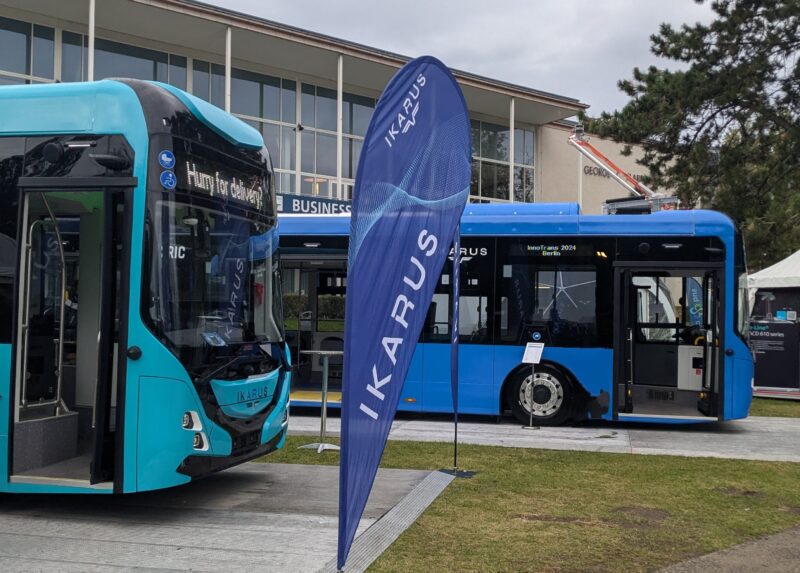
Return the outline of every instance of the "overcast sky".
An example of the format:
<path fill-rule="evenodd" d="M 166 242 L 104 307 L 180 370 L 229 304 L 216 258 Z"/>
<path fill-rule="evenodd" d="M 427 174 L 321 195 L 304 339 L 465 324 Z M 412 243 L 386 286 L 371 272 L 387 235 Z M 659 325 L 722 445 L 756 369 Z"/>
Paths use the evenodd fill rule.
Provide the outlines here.
<path fill-rule="evenodd" d="M 676 25 L 710 20 L 712 14 L 707 2 L 699 6 L 692 0 L 538 0 L 492 1 L 462 0 L 458 2 L 421 0 L 204 0 L 230 9 L 412 57 L 427 54 L 436 56 L 451 67 L 489 77 L 578 99 L 589 104 L 592 115 L 622 107 L 628 98 L 617 89 L 617 80 L 630 77 L 633 68 L 668 64 L 655 58 L 649 51 L 649 37 L 663 21 Z"/>

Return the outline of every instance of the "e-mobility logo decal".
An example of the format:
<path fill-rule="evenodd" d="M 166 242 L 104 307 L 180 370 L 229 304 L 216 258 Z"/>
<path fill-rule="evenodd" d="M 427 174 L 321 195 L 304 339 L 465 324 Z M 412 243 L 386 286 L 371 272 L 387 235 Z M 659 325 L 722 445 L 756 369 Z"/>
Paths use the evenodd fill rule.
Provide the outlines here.
<path fill-rule="evenodd" d="M 421 88 L 425 86 L 426 80 L 424 75 L 420 73 L 408 91 L 407 95 L 402 104 L 401 110 L 397 112 L 396 120 L 392 123 L 385 136 L 384 139 L 389 147 L 393 147 L 398 135 L 407 133 L 416 123 L 416 116 L 419 111 L 419 97 L 421 92 Z"/>

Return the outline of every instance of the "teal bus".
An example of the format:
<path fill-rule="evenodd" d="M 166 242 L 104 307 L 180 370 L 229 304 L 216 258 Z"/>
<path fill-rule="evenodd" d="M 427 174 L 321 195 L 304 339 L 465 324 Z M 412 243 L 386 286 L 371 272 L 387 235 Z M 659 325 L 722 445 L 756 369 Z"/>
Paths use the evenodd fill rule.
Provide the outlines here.
<path fill-rule="evenodd" d="M 272 166 L 261 136 L 256 130 L 218 108 L 164 83 L 122 79 L 85 83 L 0 87 L 0 492 L 127 493 L 175 486 L 281 448 L 285 439 L 291 362 L 283 337 L 277 226 Z"/>

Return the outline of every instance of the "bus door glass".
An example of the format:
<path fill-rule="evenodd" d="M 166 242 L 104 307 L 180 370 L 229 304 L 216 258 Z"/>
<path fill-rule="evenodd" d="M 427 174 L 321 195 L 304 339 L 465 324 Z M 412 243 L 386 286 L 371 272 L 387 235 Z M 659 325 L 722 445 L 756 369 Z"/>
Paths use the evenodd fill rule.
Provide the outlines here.
<path fill-rule="evenodd" d="M 287 339 L 292 352 L 293 363 L 297 365 L 296 374 L 293 380 L 293 390 L 302 392 L 307 391 L 318 393 L 321 389 L 322 377 L 322 362 L 319 356 L 309 355 L 306 351 L 321 350 L 344 351 L 344 314 L 346 281 L 345 262 L 336 260 L 311 260 L 296 263 L 290 262 L 285 266 L 283 274 L 283 293 Z M 343 371 L 341 357 L 333 356 L 329 358 L 329 388 L 335 392 L 340 391 Z M 311 400 L 313 396 L 294 394 L 297 399 L 302 397 Z"/>
<path fill-rule="evenodd" d="M 79 190 L 52 190 L 28 189 L 23 192 L 23 222 L 18 240 L 20 252 L 20 274 L 18 298 L 12 474 L 22 481 L 30 478 L 83 480 L 95 483 L 113 479 L 118 324 L 124 201 L 123 191 L 103 189 Z"/>
<path fill-rule="evenodd" d="M 715 272 L 676 269 L 629 271 L 624 272 L 624 328 L 621 348 L 624 359 L 624 386 L 621 404 L 622 412 L 643 415 L 694 416 L 712 415 L 715 411 L 714 388 L 718 357 L 714 346 L 718 331 Z"/>
<path fill-rule="evenodd" d="M 343 268 L 321 269 L 317 271 L 315 349 L 326 351 L 344 351 L 344 333 L 346 274 Z M 335 391 L 341 390 L 343 360 L 341 356 L 330 356 L 329 361 L 329 388 Z M 314 370 L 321 369 L 321 360 L 314 360 Z"/>
<path fill-rule="evenodd" d="M 310 308 L 309 286 L 311 282 L 310 271 L 293 264 L 287 264 L 282 271 L 282 287 L 285 327 L 287 343 L 290 348 L 293 364 L 297 365 L 296 374 L 292 383 L 296 385 L 301 381 L 297 379 L 303 375 L 302 365 L 311 363 L 309 357 L 300 354 L 300 350 L 307 350 L 312 348 L 312 312 Z"/>

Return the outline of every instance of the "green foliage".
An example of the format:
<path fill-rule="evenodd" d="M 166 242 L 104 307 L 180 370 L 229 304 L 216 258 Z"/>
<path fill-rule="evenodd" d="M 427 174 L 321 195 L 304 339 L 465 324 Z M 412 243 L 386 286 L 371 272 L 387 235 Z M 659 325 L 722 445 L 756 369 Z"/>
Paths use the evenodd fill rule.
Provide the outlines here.
<path fill-rule="evenodd" d="M 318 309 L 318 314 L 320 319 L 340 319 L 344 318 L 345 308 L 345 297 L 340 295 L 319 295 L 317 299 Z"/>
<path fill-rule="evenodd" d="M 752 269 L 766 266 L 800 248 L 800 78 L 800 3 L 795 0 L 718 0 L 710 4 L 717 17 L 709 24 L 683 25 L 679 30 L 662 23 L 658 34 L 651 36 L 652 50 L 657 56 L 680 63 L 680 71 L 652 67 L 633 70 L 633 78 L 619 82 L 619 88 L 632 98 L 622 110 L 588 121 L 588 131 L 622 142 L 642 144 L 645 153 L 640 162 L 648 168 L 651 182 L 658 187 L 674 189 L 685 204 L 706 206 L 727 212 L 743 229 Z"/>
<path fill-rule="evenodd" d="M 319 319 L 343 319 L 345 308 L 345 297 L 340 295 L 319 295 L 317 298 L 317 310 Z M 309 306 L 308 296 L 297 294 L 284 294 L 283 297 L 284 310 L 286 319 L 298 318 L 301 312 L 308 310 Z"/>
<path fill-rule="evenodd" d="M 308 295 L 292 294 L 288 294 L 284 293 L 283 297 L 284 313 L 286 319 L 292 318 L 297 319 L 300 313 L 304 311 L 308 308 Z"/>

